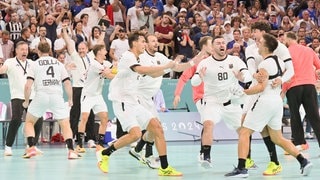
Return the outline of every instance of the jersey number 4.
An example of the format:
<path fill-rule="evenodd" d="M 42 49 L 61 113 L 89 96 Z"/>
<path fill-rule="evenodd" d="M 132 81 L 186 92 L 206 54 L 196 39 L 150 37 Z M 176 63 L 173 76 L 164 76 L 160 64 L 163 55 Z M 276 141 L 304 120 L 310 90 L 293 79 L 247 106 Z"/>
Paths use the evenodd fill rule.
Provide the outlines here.
<path fill-rule="evenodd" d="M 51 75 L 53 79 L 54 77 L 54 71 L 53 66 L 49 66 L 46 72 L 47 75 Z"/>

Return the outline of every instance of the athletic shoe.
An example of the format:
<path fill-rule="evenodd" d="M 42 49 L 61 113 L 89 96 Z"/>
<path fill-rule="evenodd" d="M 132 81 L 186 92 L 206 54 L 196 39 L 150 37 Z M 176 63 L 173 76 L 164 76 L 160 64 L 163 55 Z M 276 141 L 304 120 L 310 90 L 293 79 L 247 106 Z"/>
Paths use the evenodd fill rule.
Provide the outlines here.
<path fill-rule="evenodd" d="M 305 138 L 306 139 L 314 139 L 314 136 L 310 133 L 306 133 Z"/>
<path fill-rule="evenodd" d="M 212 168 L 213 167 L 211 163 L 211 160 L 209 159 L 205 159 L 207 160 L 203 160 L 200 162 L 202 167 L 206 168 L 207 169 Z"/>
<path fill-rule="evenodd" d="M 159 169 L 160 165 L 160 163 L 159 158 L 153 157 L 154 156 L 150 156 L 147 158 L 143 157 L 142 160 L 143 158 L 143 162 L 149 166 L 149 168 L 154 169 Z"/>
<path fill-rule="evenodd" d="M 245 178 L 249 177 L 248 170 L 246 169 L 233 168 L 235 169 L 231 172 L 224 175 L 227 177 L 231 177 L 240 178 Z"/>
<path fill-rule="evenodd" d="M 96 146 L 95 141 L 91 140 L 87 140 L 89 141 L 87 142 L 88 148 L 96 148 Z"/>
<path fill-rule="evenodd" d="M 140 153 L 136 152 L 134 148 L 132 148 L 129 150 L 129 154 L 136 159 L 141 162 L 144 162 L 142 158 Z"/>
<path fill-rule="evenodd" d="M 308 150 L 309 148 L 309 144 L 307 143 L 305 144 L 296 145 L 296 148 L 300 151 Z M 285 151 L 284 154 L 287 155 L 291 155 L 289 153 Z"/>
<path fill-rule="evenodd" d="M 103 149 L 104 151 L 104 147 L 98 144 L 96 147 L 96 157 L 98 162 L 101 161 L 101 155 L 100 155 L 102 151 Z"/>
<path fill-rule="evenodd" d="M 43 151 L 42 151 L 36 147 L 35 146 L 36 154 L 39 155 L 43 155 L 44 154 Z"/>
<path fill-rule="evenodd" d="M 68 159 L 72 160 L 73 159 L 77 159 L 81 158 L 81 154 L 80 156 L 77 152 L 70 150 L 68 152 Z"/>
<path fill-rule="evenodd" d="M 76 147 L 76 152 L 79 153 L 85 153 L 86 152 L 85 148 L 81 147 L 78 145 Z"/>
<path fill-rule="evenodd" d="M 12 156 L 13 155 L 12 151 L 12 147 L 6 146 L 5 145 L 4 156 Z"/>
<path fill-rule="evenodd" d="M 308 150 L 309 148 L 309 144 L 307 143 L 305 144 L 297 145 L 296 148 L 300 151 Z"/>
<path fill-rule="evenodd" d="M 269 163 L 266 170 L 263 172 L 263 175 L 270 176 L 275 175 L 281 172 L 282 171 L 282 167 L 279 163 L 279 165 L 277 165 L 273 162 L 269 162 Z"/>
<path fill-rule="evenodd" d="M 99 161 L 97 165 L 98 165 L 98 167 L 102 172 L 107 173 L 108 173 L 109 169 L 109 156 L 105 155 L 102 155 L 102 151 L 100 151 L 100 157 L 101 161 Z"/>
<path fill-rule="evenodd" d="M 204 154 L 203 153 L 199 153 L 198 156 L 198 162 L 202 163 L 200 162 L 202 162 L 204 158 Z"/>
<path fill-rule="evenodd" d="M 252 158 L 247 158 L 245 164 L 245 168 L 248 169 L 256 169 L 259 167 L 255 164 L 254 160 L 250 159 Z"/>
<path fill-rule="evenodd" d="M 301 174 L 304 176 L 308 176 L 310 173 L 313 166 L 313 165 L 310 161 L 306 160 L 306 163 L 303 164 L 300 169 L 301 170 Z"/>
<path fill-rule="evenodd" d="M 158 170 L 158 175 L 161 176 L 180 176 L 184 175 L 180 172 L 174 169 L 174 168 L 170 166 L 166 167 L 168 168 L 162 169 L 160 166 Z"/>
<path fill-rule="evenodd" d="M 26 158 L 31 158 L 32 156 L 36 156 L 37 154 L 35 147 L 36 146 L 34 146 L 29 148 L 25 151 L 27 152 L 21 157 Z"/>

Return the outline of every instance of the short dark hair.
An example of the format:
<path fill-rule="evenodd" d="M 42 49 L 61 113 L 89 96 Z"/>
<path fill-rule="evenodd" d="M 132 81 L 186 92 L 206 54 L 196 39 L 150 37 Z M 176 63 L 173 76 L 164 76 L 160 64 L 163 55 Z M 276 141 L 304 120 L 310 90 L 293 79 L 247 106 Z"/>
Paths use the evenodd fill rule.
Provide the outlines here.
<path fill-rule="evenodd" d="M 39 42 L 38 49 L 41 53 L 49 53 L 51 49 L 51 48 L 48 42 Z"/>
<path fill-rule="evenodd" d="M 90 16 L 89 15 L 85 13 L 81 15 L 80 18 L 81 19 L 82 19 L 86 16 Z"/>
<path fill-rule="evenodd" d="M 217 39 L 223 38 L 224 40 L 224 37 L 220 35 L 218 36 L 213 37 L 212 42 L 212 43 Z"/>
<path fill-rule="evenodd" d="M 21 34 L 25 34 L 29 29 L 29 27 L 26 27 L 21 30 Z"/>
<path fill-rule="evenodd" d="M 252 24 L 251 29 L 253 30 L 257 29 L 261 31 L 266 31 L 264 32 L 269 33 L 271 31 L 271 27 L 270 24 L 269 24 L 265 22 L 254 22 L 256 23 Z"/>
<path fill-rule="evenodd" d="M 138 41 L 140 36 L 144 37 L 144 35 L 142 33 L 138 32 L 133 32 L 135 33 L 131 33 L 128 37 L 128 41 L 130 49 L 131 48 L 133 47 L 133 42 Z"/>
<path fill-rule="evenodd" d="M 265 40 L 264 44 L 268 50 L 269 52 L 273 52 L 278 46 L 278 42 L 276 38 L 273 35 L 265 33 L 265 34 L 262 35 L 263 39 Z"/>
<path fill-rule="evenodd" d="M 105 45 L 103 44 L 98 44 L 94 46 L 92 50 L 95 56 L 97 55 L 98 51 L 99 51 L 104 48 L 105 48 Z"/>

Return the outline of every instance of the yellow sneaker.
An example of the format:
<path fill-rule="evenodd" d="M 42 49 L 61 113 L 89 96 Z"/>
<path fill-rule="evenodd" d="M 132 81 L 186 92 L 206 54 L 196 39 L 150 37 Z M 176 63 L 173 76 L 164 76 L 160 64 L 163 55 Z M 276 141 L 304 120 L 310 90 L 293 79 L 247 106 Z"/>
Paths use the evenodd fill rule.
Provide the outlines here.
<path fill-rule="evenodd" d="M 279 163 L 279 165 L 277 165 L 273 162 L 269 162 L 267 169 L 263 172 L 263 175 L 270 176 L 275 175 L 281 172 L 282 171 L 282 167 Z"/>
<path fill-rule="evenodd" d="M 85 148 L 81 147 L 78 145 L 76 147 L 76 152 L 79 153 L 85 153 L 86 152 Z"/>
<path fill-rule="evenodd" d="M 102 172 L 107 173 L 108 173 L 109 169 L 109 156 L 105 155 L 103 155 L 100 153 L 101 161 L 99 161 L 97 165 L 98 165 L 98 167 Z M 101 152 L 103 151 L 99 151 Z"/>
<path fill-rule="evenodd" d="M 245 164 L 245 168 L 248 169 L 255 169 L 259 167 L 255 164 L 254 160 L 250 159 L 252 158 L 247 158 Z"/>
<path fill-rule="evenodd" d="M 173 167 L 169 166 L 165 169 L 162 169 L 161 166 L 158 170 L 158 175 L 161 176 L 180 176 L 184 175 L 180 172 L 174 169 Z"/>

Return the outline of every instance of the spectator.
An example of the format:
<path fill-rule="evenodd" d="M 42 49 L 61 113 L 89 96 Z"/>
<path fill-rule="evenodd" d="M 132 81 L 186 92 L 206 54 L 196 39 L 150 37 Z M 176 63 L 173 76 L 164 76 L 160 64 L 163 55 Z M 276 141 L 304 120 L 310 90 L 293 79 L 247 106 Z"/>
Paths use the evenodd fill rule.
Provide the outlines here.
<path fill-rule="evenodd" d="M 88 7 L 81 10 L 75 17 L 75 21 L 79 21 L 82 14 L 88 14 L 88 25 L 89 27 L 93 27 L 97 25 L 98 25 L 99 18 L 100 20 L 104 15 L 105 17 L 106 13 L 104 9 L 99 7 L 99 3 L 101 3 L 97 0 L 92 0 L 91 3 L 91 7 Z"/>
<path fill-rule="evenodd" d="M 312 42 L 310 41 L 312 41 L 310 37 L 308 37 L 306 33 L 306 29 L 302 27 L 300 27 L 297 34 L 299 40 L 300 39 L 305 39 L 307 45 L 308 44 Z"/>
<path fill-rule="evenodd" d="M 128 33 L 138 31 L 140 27 L 139 26 L 139 22 L 137 14 L 137 10 L 138 12 L 141 8 L 142 2 L 141 0 L 135 0 L 135 5 L 129 9 L 128 10 L 126 22 L 126 26 L 127 30 L 126 30 Z"/>
<path fill-rule="evenodd" d="M 32 23 L 29 25 L 30 33 L 30 38 L 29 36 L 28 41 L 32 42 L 35 38 L 39 36 L 38 32 L 38 28 L 37 24 Z"/>
<path fill-rule="evenodd" d="M 154 8 L 151 8 L 147 5 L 146 5 L 141 9 L 143 10 L 138 10 L 138 12 L 137 13 L 140 26 L 146 26 L 148 29 L 149 34 L 153 34 L 154 32 L 154 18 L 156 18 L 158 14 L 158 10 Z"/>
<path fill-rule="evenodd" d="M 293 30 L 293 31 L 297 31 L 299 28 L 300 26 L 301 28 L 301 23 L 305 23 L 306 25 L 306 30 L 309 31 L 313 28 L 317 27 L 315 26 L 315 22 L 312 20 L 311 19 L 308 11 L 306 10 L 305 9 L 302 13 L 302 19 L 300 19 L 296 22 L 294 27 Z"/>
<path fill-rule="evenodd" d="M 251 29 L 248 27 L 243 27 L 242 30 L 243 41 L 249 46 L 250 45 L 255 43 L 255 42 L 251 37 Z"/>
<path fill-rule="evenodd" d="M 18 17 L 19 15 L 20 22 L 23 22 L 23 27 L 28 27 L 30 24 L 30 17 L 35 16 L 36 16 L 36 14 L 35 10 L 30 8 L 30 0 L 22 0 L 22 8 L 21 8 L 17 11 Z"/>
<path fill-rule="evenodd" d="M 190 12 L 191 10 L 194 14 L 199 13 L 204 21 L 206 21 L 208 13 L 209 14 L 211 10 L 202 0 L 199 1 L 197 0 L 194 4 L 190 9 Z"/>
<path fill-rule="evenodd" d="M 88 24 L 88 20 L 89 18 L 88 14 L 85 13 L 80 16 L 80 20 L 82 23 L 82 28 L 84 33 L 86 37 L 89 37 L 90 36 L 92 27 L 91 28 Z"/>
<path fill-rule="evenodd" d="M 155 34 L 158 39 L 159 43 L 158 52 L 162 53 L 169 58 L 171 58 L 173 55 L 173 30 L 172 26 L 169 25 L 170 21 L 170 14 L 169 16 L 167 11 L 166 13 L 163 13 L 161 17 L 161 22 L 155 29 Z"/>
<path fill-rule="evenodd" d="M 129 50 L 129 47 L 128 40 L 126 37 L 126 33 L 125 29 L 119 26 L 116 26 L 116 28 L 114 32 L 116 33 L 116 35 L 118 38 L 112 41 L 110 48 L 110 50 L 109 55 L 113 63 L 115 60 L 118 64 L 118 62 L 122 55 L 125 51 Z"/>
<path fill-rule="evenodd" d="M 225 42 L 229 42 L 233 40 L 234 39 L 233 36 L 233 32 L 231 30 L 231 22 L 229 21 L 225 21 L 224 24 L 224 32 L 223 36 L 225 40 Z"/>
<path fill-rule="evenodd" d="M 241 37 L 241 31 L 239 30 L 234 30 L 233 33 L 233 38 L 234 36 L 233 40 L 227 43 L 227 52 L 230 53 L 234 43 L 238 43 L 241 47 L 241 51 L 244 52 L 245 48 L 247 47 L 247 43 L 243 41 L 243 39 Z"/>
<path fill-rule="evenodd" d="M 167 112 L 169 111 L 168 108 L 166 108 L 165 100 L 163 94 L 162 90 L 160 88 L 159 90 L 155 96 L 153 97 L 153 101 L 155 104 L 156 108 L 158 112 Z"/>
<path fill-rule="evenodd" d="M 70 8 L 72 16 L 73 17 L 75 17 L 79 12 L 85 8 L 86 8 L 85 3 L 84 5 L 83 0 L 74 0 L 75 3 Z"/>
<path fill-rule="evenodd" d="M 17 13 L 13 12 L 15 13 L 11 13 L 11 18 L 10 22 L 8 22 L 6 26 L 6 30 L 10 32 L 10 38 L 13 42 L 14 41 L 20 37 L 21 35 L 21 31 L 23 27 L 21 21 L 20 23 L 19 18 L 17 14 Z"/>
<path fill-rule="evenodd" d="M 282 29 L 286 32 L 291 31 L 294 26 L 293 22 L 291 22 L 290 18 L 288 16 L 284 16 L 281 22 L 280 27 Z"/>
<path fill-rule="evenodd" d="M 190 37 L 190 26 L 186 23 L 182 25 L 181 33 L 180 36 L 176 37 L 178 38 L 177 40 L 179 44 L 177 44 L 178 48 L 178 53 L 179 55 L 183 55 L 185 57 L 183 62 L 185 62 L 187 61 L 193 57 L 194 42 Z"/>
<path fill-rule="evenodd" d="M 113 0 L 112 5 L 111 3 L 112 9 L 112 14 L 113 18 L 112 18 L 114 23 L 111 24 L 114 25 L 119 25 L 123 27 L 125 27 L 126 24 L 125 24 L 127 16 L 126 15 L 126 8 L 122 3 L 120 0 Z"/>
<path fill-rule="evenodd" d="M 4 30 L 3 32 L 2 30 L 2 38 L 0 40 L 1 47 L 0 52 L 0 63 L 4 63 L 7 59 L 15 57 L 13 56 L 14 50 L 14 44 L 10 39 L 10 33 L 8 31 Z M 3 57 L 1 59 L 1 53 Z M 0 75 L 0 77 L 2 76 L 4 75 Z"/>
<path fill-rule="evenodd" d="M 157 9 L 158 11 L 158 16 L 161 16 L 164 12 L 164 7 L 162 1 L 163 0 L 147 0 L 145 4 L 146 5 L 148 5 L 151 9 L 154 8 L 152 9 Z"/>
<path fill-rule="evenodd" d="M 178 9 L 174 4 L 174 0 L 166 0 L 166 4 L 164 6 L 164 12 L 170 11 L 173 15 L 173 16 L 177 15 L 178 11 Z"/>
<path fill-rule="evenodd" d="M 30 52 L 38 54 L 38 46 L 40 42 L 44 42 L 44 41 L 48 42 L 48 43 L 52 49 L 52 41 L 50 39 L 46 37 L 47 31 L 46 27 L 44 26 L 40 26 L 39 29 L 39 37 L 36 38 L 31 42 L 30 47 Z M 52 56 L 52 51 L 50 51 L 50 55 Z"/>
<path fill-rule="evenodd" d="M 200 38 L 206 36 L 210 36 L 208 25 L 206 22 L 202 22 L 201 25 L 201 32 L 198 33 L 194 35 L 193 40 L 195 44 L 195 48 L 198 50 L 200 50 L 199 44 Z"/>

